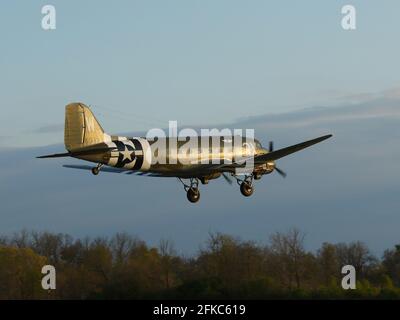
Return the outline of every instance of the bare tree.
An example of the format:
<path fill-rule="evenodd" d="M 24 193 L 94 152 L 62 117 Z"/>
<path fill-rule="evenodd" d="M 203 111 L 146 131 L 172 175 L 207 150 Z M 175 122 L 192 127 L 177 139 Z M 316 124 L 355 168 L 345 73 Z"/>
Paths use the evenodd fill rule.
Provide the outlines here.
<path fill-rule="evenodd" d="M 25 229 L 24 229 L 17 233 L 14 233 L 11 239 L 11 244 L 19 248 L 27 248 L 31 246 L 31 237 L 29 232 Z"/>
<path fill-rule="evenodd" d="M 385 250 L 382 263 L 384 268 L 395 284 L 395 285 L 400 286 L 400 245 L 396 245 L 393 249 L 389 250 Z"/>
<path fill-rule="evenodd" d="M 319 274 L 322 280 L 325 285 L 330 285 L 332 281 L 338 278 L 340 274 L 340 267 L 339 260 L 335 244 L 323 243 L 322 247 L 318 250 L 317 255 L 319 270 Z"/>
<path fill-rule="evenodd" d="M 342 266 L 347 265 L 352 265 L 356 270 L 357 274 L 363 276 L 366 269 L 368 265 L 375 263 L 376 259 L 370 252 L 368 248 L 364 243 L 358 241 L 347 244 L 345 243 L 340 243 L 336 245 L 336 249 L 340 265 Z"/>
<path fill-rule="evenodd" d="M 167 289 L 169 289 L 171 284 L 171 271 L 173 263 L 173 259 L 176 254 L 176 250 L 175 250 L 173 242 L 170 240 L 162 239 L 159 244 L 159 250 L 161 257 L 161 266 L 165 283 L 166 290 Z"/>
<path fill-rule="evenodd" d="M 31 246 L 33 250 L 39 254 L 47 257 L 50 263 L 57 264 L 61 259 L 61 253 L 64 247 L 69 244 L 72 240 L 71 236 L 60 234 L 54 234 L 47 232 L 31 232 Z"/>
<path fill-rule="evenodd" d="M 272 252 L 278 259 L 284 273 L 286 273 L 287 282 L 290 289 L 294 278 L 297 289 L 301 287 L 301 275 L 303 271 L 302 268 L 302 259 L 305 257 L 304 242 L 305 235 L 301 233 L 298 229 L 294 228 L 284 234 L 279 232 L 277 232 L 270 237 L 270 249 Z"/>
<path fill-rule="evenodd" d="M 144 244 L 141 240 L 128 234 L 129 233 L 118 233 L 114 236 L 112 238 L 110 242 L 110 246 L 112 251 L 113 256 L 113 260 L 119 265 L 126 263 L 130 255 L 134 249 Z"/>
<path fill-rule="evenodd" d="M 9 244 L 9 240 L 8 237 L 4 236 L 0 236 L 0 246 L 5 246 Z"/>

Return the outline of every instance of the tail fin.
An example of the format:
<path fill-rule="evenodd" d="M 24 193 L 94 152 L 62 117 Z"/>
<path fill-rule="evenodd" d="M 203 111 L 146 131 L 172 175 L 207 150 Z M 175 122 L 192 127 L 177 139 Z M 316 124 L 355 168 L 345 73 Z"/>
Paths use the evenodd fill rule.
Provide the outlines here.
<path fill-rule="evenodd" d="M 65 119 L 65 129 L 64 140 L 66 149 L 70 152 L 86 147 L 106 141 L 106 134 L 89 108 L 85 105 L 81 103 L 72 103 L 66 106 Z"/>

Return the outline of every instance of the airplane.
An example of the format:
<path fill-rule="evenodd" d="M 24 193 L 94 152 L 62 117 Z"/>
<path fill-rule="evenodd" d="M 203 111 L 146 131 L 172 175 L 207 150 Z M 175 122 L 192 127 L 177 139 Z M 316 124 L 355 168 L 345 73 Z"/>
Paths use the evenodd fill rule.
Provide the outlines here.
<path fill-rule="evenodd" d="M 259 180 L 262 176 L 276 171 L 281 177 L 286 177 L 286 173 L 276 166 L 276 160 L 294 153 L 330 138 L 331 134 L 326 135 L 281 149 L 275 151 L 273 142 L 269 142 L 269 146 L 266 150 L 257 139 L 250 139 L 233 136 L 229 140 L 239 139 L 239 144 L 231 145 L 229 151 L 225 149 L 226 136 L 216 136 L 197 137 L 198 146 L 205 142 L 208 147 L 212 145 L 213 139 L 218 139 L 221 145 L 216 149 L 210 149 L 198 148 L 194 154 L 176 153 L 174 160 L 171 151 L 172 147 L 167 137 L 154 139 L 149 139 L 142 137 L 128 137 L 108 135 L 103 129 L 89 107 L 82 103 L 69 103 L 65 108 L 65 119 L 64 142 L 67 153 L 46 155 L 37 157 L 41 159 L 46 158 L 72 157 L 98 164 L 93 167 L 85 165 L 63 165 L 67 168 L 89 170 L 94 175 L 98 175 L 100 171 L 118 173 L 136 174 L 154 177 L 175 177 L 182 183 L 188 199 L 192 204 L 200 200 L 199 182 L 206 185 L 211 180 L 222 177 L 231 185 L 233 177 L 239 186 L 242 194 L 247 197 L 252 196 L 254 189 L 254 180 Z M 161 154 L 166 159 L 165 163 L 158 163 L 153 159 Z M 183 141 L 177 141 L 175 148 L 180 148 L 187 142 L 190 137 Z M 246 168 L 247 162 L 251 162 L 250 170 L 240 172 L 240 168 Z M 227 161 L 225 151 L 231 155 L 230 161 Z M 165 139 L 164 147 L 160 143 Z"/>

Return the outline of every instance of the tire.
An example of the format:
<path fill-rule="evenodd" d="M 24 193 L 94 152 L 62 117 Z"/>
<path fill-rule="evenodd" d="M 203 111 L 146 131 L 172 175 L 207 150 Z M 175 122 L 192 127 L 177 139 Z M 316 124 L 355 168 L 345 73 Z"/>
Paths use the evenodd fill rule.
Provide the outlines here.
<path fill-rule="evenodd" d="M 91 170 L 93 175 L 98 175 L 99 173 L 99 169 L 97 167 L 93 167 L 95 168 L 91 168 L 93 169 Z"/>
<path fill-rule="evenodd" d="M 200 197 L 200 193 L 198 189 L 190 188 L 187 192 L 187 198 L 191 203 L 195 203 L 199 201 Z"/>
<path fill-rule="evenodd" d="M 241 192 L 244 196 L 248 197 L 252 195 L 254 190 L 252 186 L 247 182 L 243 182 L 240 186 L 240 190 Z"/>

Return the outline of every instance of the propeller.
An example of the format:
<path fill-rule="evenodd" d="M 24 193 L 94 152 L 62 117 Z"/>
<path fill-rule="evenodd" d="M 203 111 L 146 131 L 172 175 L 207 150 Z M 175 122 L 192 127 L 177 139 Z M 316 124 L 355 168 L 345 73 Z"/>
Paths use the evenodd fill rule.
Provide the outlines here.
<path fill-rule="evenodd" d="M 284 178 L 288 175 L 282 170 L 275 166 L 275 170 Z"/>
<path fill-rule="evenodd" d="M 275 170 L 279 173 L 277 174 L 280 174 L 284 179 L 287 175 L 284 171 L 279 168 L 275 166 Z M 274 143 L 275 142 L 271 141 L 269 143 L 269 152 L 273 152 L 274 150 Z"/>
<path fill-rule="evenodd" d="M 222 175 L 225 180 L 228 184 L 232 185 L 233 181 L 232 180 L 226 173 L 222 173 Z"/>
<path fill-rule="evenodd" d="M 274 168 L 279 175 L 284 178 L 286 178 L 287 174 L 281 169 L 275 166 Z M 232 185 L 233 181 L 232 180 L 226 173 L 222 173 L 222 175 L 226 182 Z M 269 152 L 273 152 L 274 150 L 274 143 L 275 142 L 271 141 L 269 143 Z"/>

